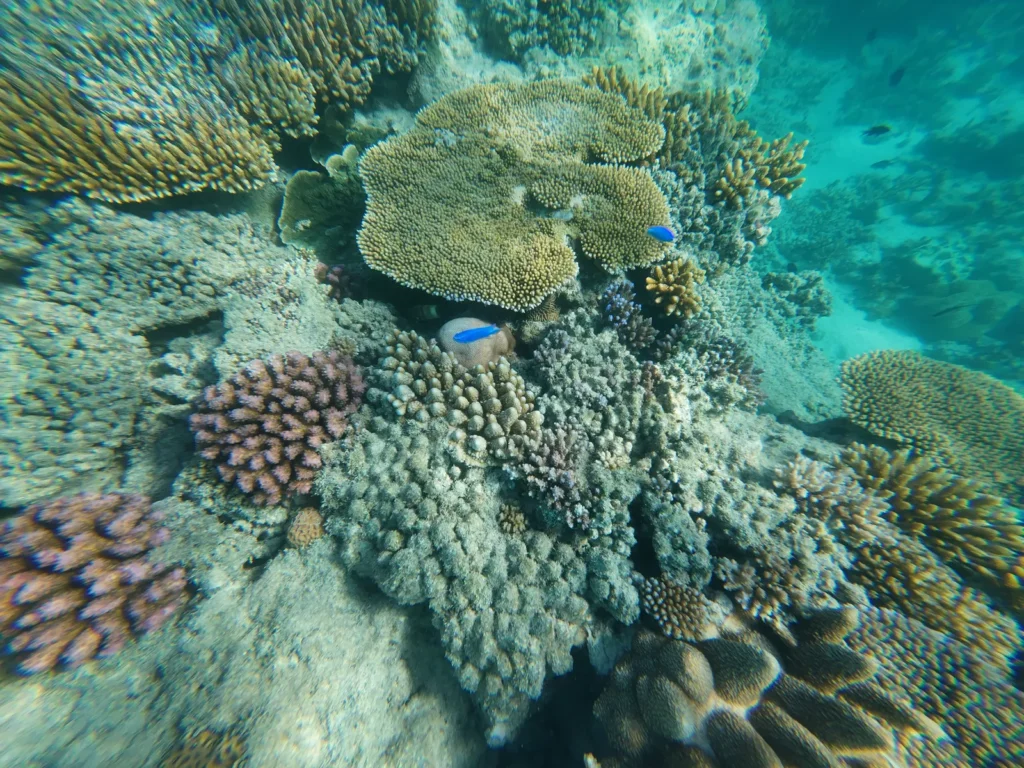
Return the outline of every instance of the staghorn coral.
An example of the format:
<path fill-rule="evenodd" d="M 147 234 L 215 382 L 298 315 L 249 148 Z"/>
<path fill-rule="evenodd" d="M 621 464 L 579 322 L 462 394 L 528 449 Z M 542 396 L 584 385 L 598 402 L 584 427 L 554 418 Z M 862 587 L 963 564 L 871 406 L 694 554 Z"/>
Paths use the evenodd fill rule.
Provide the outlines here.
<path fill-rule="evenodd" d="M 1016 689 L 1002 671 L 990 665 L 980 648 L 959 642 L 895 611 L 873 608 L 862 611 L 860 623 L 845 637 L 848 645 L 856 651 L 885 660 L 876 675 L 879 683 L 889 688 L 905 692 L 916 709 L 936 722 L 949 739 L 942 742 L 924 741 L 900 742 L 911 766 L 1012 766 L 1024 763 L 1024 693 Z M 951 743 L 953 754 L 947 754 Z"/>
<path fill-rule="evenodd" d="M 895 440 L 930 457 L 960 476 L 990 483 L 1012 500 L 1024 499 L 1024 397 L 992 377 L 957 365 L 931 360 L 916 352 L 905 350 L 881 350 L 856 357 L 842 363 L 843 410 L 854 423 L 875 434 Z"/>
<path fill-rule="evenodd" d="M 274 505 L 293 495 L 308 494 L 321 461 L 318 448 L 342 436 L 350 416 L 360 404 L 365 388 L 360 371 L 351 361 L 334 350 L 308 356 L 295 352 L 252 362 L 225 383 L 206 388 L 189 420 L 199 453 L 208 461 L 215 462 L 221 479 L 234 485 L 258 505 Z"/>
<path fill-rule="evenodd" d="M 620 163 L 644 156 L 661 143 L 663 129 L 613 96 L 565 80 L 517 85 L 474 86 L 448 95 L 419 112 L 414 130 L 372 147 L 359 164 L 368 195 L 367 209 L 357 240 L 366 264 L 405 285 L 453 300 L 471 299 L 520 311 L 531 309 L 577 272 L 573 251 L 565 242 L 571 236 L 578 238 L 583 252 L 609 269 L 653 262 L 664 254 L 664 245 L 643 234 L 648 225 L 668 222 L 668 207 L 647 173 L 638 169 L 587 164 L 589 160 Z M 548 206 L 571 211 L 570 220 L 545 214 Z"/>
<path fill-rule="evenodd" d="M 679 259 L 662 265 L 656 265 L 646 279 L 646 289 L 653 294 L 655 303 L 662 305 L 665 314 L 671 316 L 677 314 L 684 318 L 688 318 L 700 310 L 700 299 L 696 292 L 696 285 L 704 282 L 705 272 L 688 260 Z"/>
<path fill-rule="evenodd" d="M 664 635 L 674 640 L 696 641 L 700 638 L 708 623 L 709 602 L 700 591 L 655 578 L 645 578 L 640 582 L 639 591 L 642 611 L 652 617 Z"/>
<path fill-rule="evenodd" d="M 886 761 L 896 753 L 890 728 L 905 738 L 917 733 L 934 740 L 941 733 L 935 723 L 909 705 L 903 693 L 889 693 L 877 683 L 878 664 L 870 657 L 853 651 L 843 640 L 857 625 L 857 611 L 849 608 L 815 613 L 793 626 L 799 641 L 790 646 L 774 642 L 770 634 L 742 627 L 728 629 L 709 639 L 679 643 L 644 631 L 635 638 L 633 651 L 618 665 L 610 683 L 595 704 L 594 711 L 616 753 L 614 765 L 734 766 L 839 765 L 844 759 Z"/>
<path fill-rule="evenodd" d="M 891 453 L 879 447 L 853 443 L 840 454 L 839 461 L 853 470 L 861 486 L 886 499 L 888 506 L 886 519 L 939 555 L 947 564 L 967 573 L 979 576 L 998 586 L 1019 590 L 1024 579 L 1024 529 L 1002 500 L 987 494 L 978 483 L 954 475 L 929 458 L 905 449 Z"/>
<path fill-rule="evenodd" d="M 237 768 L 245 763 L 246 752 L 245 743 L 239 734 L 231 731 L 220 732 L 209 729 L 196 729 L 183 735 L 180 745 L 162 759 L 159 768 Z"/>
<path fill-rule="evenodd" d="M 296 512 L 288 524 L 286 539 L 291 546 L 298 548 L 307 546 L 324 535 L 323 518 L 317 509 L 312 507 L 304 507 Z"/>
<path fill-rule="evenodd" d="M 435 343 L 413 332 L 394 331 L 387 339 L 386 355 L 374 373 L 374 386 L 369 395 L 371 400 L 387 403 L 395 416 L 426 422 L 432 419 L 444 420 L 451 428 L 449 439 L 464 460 L 479 463 L 490 461 L 504 462 L 516 457 L 539 440 L 543 417 L 534 404 L 535 397 L 505 358 L 468 370 Z"/>
<path fill-rule="evenodd" d="M 640 306 L 635 300 L 635 292 L 632 283 L 624 279 L 611 283 L 602 293 L 599 300 L 604 319 L 614 327 L 621 343 L 627 347 L 638 352 L 642 351 L 654 344 L 657 334 L 651 320 L 643 314 Z"/>
<path fill-rule="evenodd" d="M 24 675 L 50 670 L 59 665 L 74 668 L 94 658 L 107 658 L 121 649 L 133 636 L 158 629 L 187 601 L 185 569 L 156 563 L 146 558 L 150 550 L 166 541 L 170 533 L 159 525 L 162 518 L 143 496 L 120 494 L 84 494 L 35 505 L 4 523 L 0 540 L 0 633 L 7 638 L 6 652 L 18 656 L 17 670 Z"/>

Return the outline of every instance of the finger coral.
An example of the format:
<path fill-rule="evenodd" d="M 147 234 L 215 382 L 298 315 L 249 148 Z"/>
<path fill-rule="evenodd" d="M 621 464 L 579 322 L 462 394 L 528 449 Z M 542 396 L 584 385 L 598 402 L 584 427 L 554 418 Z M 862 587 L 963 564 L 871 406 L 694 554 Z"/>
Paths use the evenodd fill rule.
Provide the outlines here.
<path fill-rule="evenodd" d="M 609 686 L 595 702 L 594 713 L 604 728 L 619 765 L 740 766 L 838 766 L 845 760 L 889 760 L 896 754 L 892 729 L 905 738 L 917 733 L 935 739 L 941 732 L 929 718 L 912 708 L 899 688 L 887 692 L 877 682 L 878 665 L 871 657 L 852 650 L 843 640 L 857 625 L 858 613 L 849 608 L 814 613 L 793 627 L 798 642 L 790 646 L 762 632 L 745 628 L 724 630 L 718 637 L 690 642 L 675 641 L 642 631 L 635 639 L 633 651 L 617 666 Z"/>
<path fill-rule="evenodd" d="M 160 526 L 161 517 L 143 496 L 119 494 L 84 494 L 34 506 L 4 523 L 0 536 L 0 632 L 7 640 L 6 651 L 18 658 L 17 671 L 28 675 L 61 666 L 73 668 L 94 658 L 110 657 L 135 636 L 160 628 L 186 601 L 186 576 L 183 568 L 158 564 L 146 558 L 150 550 L 168 540 L 168 530 Z"/>
<path fill-rule="evenodd" d="M 577 238 L 584 253 L 608 269 L 650 263 L 662 257 L 666 246 L 645 234 L 647 226 L 668 223 L 668 205 L 646 171 L 589 162 L 622 163 L 645 156 L 661 145 L 663 128 L 614 96 L 566 80 L 524 84 L 475 86 L 448 95 L 419 112 L 414 130 L 376 145 L 364 155 L 359 167 L 368 193 L 367 209 L 357 239 L 366 264 L 405 285 L 453 300 L 475 300 L 519 311 L 530 310 L 578 271 L 568 239 Z"/>
<path fill-rule="evenodd" d="M 308 356 L 295 352 L 252 362 L 227 382 L 206 388 L 189 420 L 198 452 L 206 459 L 215 463 L 221 479 L 234 485 L 259 505 L 279 504 L 287 497 L 309 493 L 321 461 L 318 448 L 341 437 L 351 416 L 361 403 L 365 387 L 360 371 L 351 360 L 333 350 Z"/>
<path fill-rule="evenodd" d="M 691 261 L 679 259 L 663 265 L 656 265 L 646 279 L 646 289 L 654 295 L 654 302 L 663 306 L 664 313 L 669 316 L 677 314 L 687 319 L 700 310 L 700 297 L 696 293 L 696 285 L 704 282 L 705 273 Z"/>
<path fill-rule="evenodd" d="M 934 459 L 960 476 L 986 482 L 999 489 L 1011 500 L 1024 499 L 1024 397 L 992 377 L 957 365 L 933 360 L 910 350 L 883 350 L 864 354 L 843 362 L 841 377 L 844 411 L 853 422 L 873 433 L 896 441 Z"/>

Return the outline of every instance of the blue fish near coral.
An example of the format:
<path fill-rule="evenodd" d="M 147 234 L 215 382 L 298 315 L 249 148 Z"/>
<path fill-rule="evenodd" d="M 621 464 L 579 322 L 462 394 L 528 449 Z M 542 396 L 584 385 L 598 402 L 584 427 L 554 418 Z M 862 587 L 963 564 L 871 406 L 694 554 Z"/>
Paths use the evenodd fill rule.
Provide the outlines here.
<path fill-rule="evenodd" d="M 676 236 L 673 230 L 669 227 L 658 225 L 647 228 L 647 234 L 660 241 L 669 243 L 673 242 Z"/>
<path fill-rule="evenodd" d="M 500 332 L 499 326 L 493 324 L 464 330 L 457 333 L 452 337 L 453 341 L 460 343 L 469 343 L 490 337 Z"/>

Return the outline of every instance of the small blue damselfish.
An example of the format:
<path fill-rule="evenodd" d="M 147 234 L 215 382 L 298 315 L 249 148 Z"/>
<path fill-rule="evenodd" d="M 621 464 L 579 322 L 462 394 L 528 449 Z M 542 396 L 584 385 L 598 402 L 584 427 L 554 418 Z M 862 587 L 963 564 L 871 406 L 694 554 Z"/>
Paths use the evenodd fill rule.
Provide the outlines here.
<path fill-rule="evenodd" d="M 460 343 L 469 343 L 495 335 L 500 331 L 499 326 L 493 324 L 464 330 L 457 333 L 452 337 L 453 341 Z"/>
<path fill-rule="evenodd" d="M 676 236 L 672 229 L 668 227 L 659 225 L 648 227 L 647 234 L 660 241 L 665 242 L 673 242 Z"/>

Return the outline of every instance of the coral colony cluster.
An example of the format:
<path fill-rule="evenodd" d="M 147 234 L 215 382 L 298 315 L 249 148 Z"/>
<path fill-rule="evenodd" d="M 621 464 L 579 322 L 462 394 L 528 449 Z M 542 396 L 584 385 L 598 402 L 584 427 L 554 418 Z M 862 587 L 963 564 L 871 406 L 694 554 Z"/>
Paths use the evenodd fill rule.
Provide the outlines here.
<path fill-rule="evenodd" d="M 254 504 L 279 504 L 289 496 L 309 494 L 321 460 L 318 450 L 321 446 L 340 437 L 361 401 L 365 386 L 359 371 L 348 358 L 335 351 L 308 356 L 295 352 L 274 356 L 265 361 L 254 361 L 224 384 L 208 387 L 189 422 L 200 454 L 206 459 L 215 462 L 221 478 L 251 497 Z"/>
<path fill-rule="evenodd" d="M 0 530 L 0 631 L 9 660 L 23 675 L 80 666 L 168 623 L 188 599 L 187 575 L 201 594 L 173 648 L 160 659 L 161 696 L 186 696 L 190 714 L 164 764 L 283 764 L 273 719 L 286 720 L 320 762 L 346 762 L 320 712 L 361 722 L 364 690 L 385 691 L 380 700 L 413 701 L 428 636 L 446 657 L 437 707 L 387 707 L 388 751 L 413 741 L 428 764 L 475 765 L 528 730 L 549 680 L 587 662 L 604 678 L 587 705 L 594 766 L 876 766 L 1024 766 L 1024 694 L 1012 684 L 1024 613 L 1024 529 L 1015 510 L 1024 497 L 1024 396 L 988 375 L 909 351 L 874 351 L 844 362 L 839 381 L 808 333 L 833 305 L 821 273 L 752 262 L 787 200 L 803 185 L 805 140 L 763 138 L 739 117 L 767 41 L 762 14 L 749 0 L 688 2 L 658 16 L 650 0 L 619 4 L 485 0 L 460 10 L 427 0 L 292 2 L 288 0 L 203 0 L 185 5 L 86 0 L 76 4 L 18 2 L 0 11 L 0 183 L 81 197 L 38 208 L 0 199 L 0 260 L 24 278 L 1 285 L 0 341 L 0 504 L 15 510 Z M 246 191 L 277 177 L 275 154 L 284 138 L 309 139 L 318 169 L 293 174 L 277 220 L 184 211 L 143 216 L 103 207 L 203 190 Z M 501 49 L 531 76 L 443 74 L 452 39 Z M 381 116 L 370 91 L 381 73 L 404 74 L 419 111 Z M 600 67 L 607 35 L 633 35 L 629 67 Z M 435 724 L 461 707 L 479 714 L 458 728 Z M 646 51 L 672 49 L 679 66 L 655 67 Z M 245 627 L 244 649 L 223 647 L 235 626 Z M 241 725 L 223 720 L 235 711 L 264 713 Z M 349 686 L 352 668 L 383 676 Z M 129 678 L 150 663 L 124 655 Z M 785 424 L 772 414 L 804 409 Z"/>
<path fill-rule="evenodd" d="M 17 671 L 29 675 L 59 666 L 73 668 L 93 659 L 114 655 L 134 636 L 160 628 L 187 600 L 185 570 L 147 560 L 148 551 L 166 542 L 170 532 L 161 526 L 161 517 L 143 496 L 115 494 L 92 494 L 60 499 L 48 504 L 35 505 L 5 523 L 0 536 L 0 630 L 8 639 L 6 651 L 17 658 Z"/>

